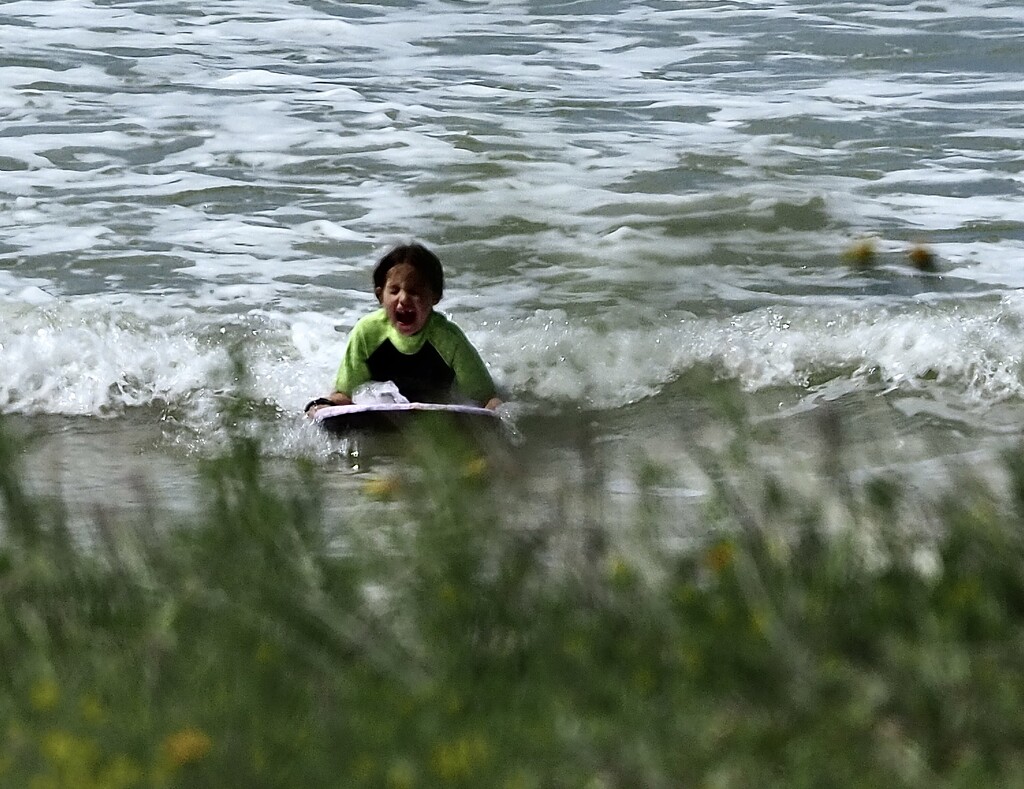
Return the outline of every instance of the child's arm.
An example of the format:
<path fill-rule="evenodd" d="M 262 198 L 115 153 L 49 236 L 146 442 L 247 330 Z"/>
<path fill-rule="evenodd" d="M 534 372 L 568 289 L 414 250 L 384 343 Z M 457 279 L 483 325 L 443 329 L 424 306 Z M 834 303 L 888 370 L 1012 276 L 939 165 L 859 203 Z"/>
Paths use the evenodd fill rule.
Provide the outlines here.
<path fill-rule="evenodd" d="M 351 404 L 351 394 L 358 387 L 371 379 L 368 363 L 369 352 L 365 338 L 367 322 L 361 319 L 353 329 L 349 336 L 343 356 L 334 383 L 334 391 L 330 398 L 335 404 L 344 405 Z"/>
<path fill-rule="evenodd" d="M 497 395 L 497 389 L 489 372 L 479 353 L 461 330 L 451 323 L 452 335 L 455 340 L 455 351 L 452 356 L 452 366 L 455 373 L 456 385 L 461 393 L 479 405 L 489 409 L 497 408 L 502 402 Z"/>
<path fill-rule="evenodd" d="M 326 397 L 317 398 L 306 405 L 305 414 L 311 418 L 318 408 L 333 405 L 347 405 L 352 404 L 350 392 L 371 377 L 366 362 L 367 355 L 363 338 L 362 326 L 358 323 L 349 336 L 343 358 L 336 376 L 334 391 Z"/>

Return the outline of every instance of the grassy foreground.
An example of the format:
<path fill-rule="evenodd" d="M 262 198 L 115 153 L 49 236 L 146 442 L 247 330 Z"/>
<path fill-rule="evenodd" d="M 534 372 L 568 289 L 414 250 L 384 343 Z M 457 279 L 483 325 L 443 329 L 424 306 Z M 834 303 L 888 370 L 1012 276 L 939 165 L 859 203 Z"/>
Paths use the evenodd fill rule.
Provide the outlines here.
<path fill-rule="evenodd" d="M 966 482 L 953 495 L 924 504 L 890 481 L 834 486 L 837 495 L 810 498 L 766 479 L 752 498 L 719 481 L 700 524 L 666 524 L 652 499 L 639 495 L 634 523 L 616 525 L 618 532 L 645 536 L 623 552 L 605 524 L 563 522 L 564 510 L 553 501 L 543 522 L 522 515 L 513 483 L 490 483 L 477 462 L 443 449 L 413 469 L 375 522 L 327 522 L 315 469 L 298 465 L 291 480 L 269 480 L 254 441 L 237 437 L 223 456 L 202 464 L 206 499 L 194 523 L 97 523 L 92 534 L 70 534 L 60 505 L 28 494 L 19 475 L 17 443 L 0 435 L 0 787 L 125 789 L 129 787 L 829 787 L 1024 786 L 1024 457 L 1007 459 L 1011 496 L 1002 504 L 981 485 Z M 659 536 L 688 530 L 697 537 L 687 550 L 667 550 Z"/>

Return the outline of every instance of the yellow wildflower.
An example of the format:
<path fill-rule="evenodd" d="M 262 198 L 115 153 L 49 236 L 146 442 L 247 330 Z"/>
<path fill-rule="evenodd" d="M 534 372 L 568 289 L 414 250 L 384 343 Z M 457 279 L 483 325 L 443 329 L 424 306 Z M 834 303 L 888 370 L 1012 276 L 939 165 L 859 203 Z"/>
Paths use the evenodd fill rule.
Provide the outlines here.
<path fill-rule="evenodd" d="M 470 478 L 480 478 L 487 472 L 488 464 L 486 459 L 482 456 L 476 456 L 465 464 L 463 468 L 464 476 Z"/>
<path fill-rule="evenodd" d="M 450 782 L 467 779 L 482 762 L 486 760 L 489 750 L 486 740 L 480 736 L 465 736 L 436 746 L 432 755 L 431 764 L 434 771 L 441 779 Z"/>
<path fill-rule="evenodd" d="M 170 735 L 164 740 L 163 747 L 164 752 L 170 762 L 177 766 L 181 766 L 199 761 L 206 756 L 212 747 L 212 740 L 205 732 L 195 727 L 187 727 Z"/>
<path fill-rule="evenodd" d="M 84 775 L 88 773 L 96 763 L 99 757 L 99 752 L 97 744 L 91 740 L 85 739 L 63 730 L 52 730 L 43 735 L 40 745 L 40 751 L 46 760 L 67 774 Z"/>
<path fill-rule="evenodd" d="M 709 568 L 715 572 L 719 573 L 732 564 L 735 553 L 735 549 L 731 541 L 723 540 L 717 543 L 708 550 L 705 556 L 705 561 Z"/>
<path fill-rule="evenodd" d="M 379 500 L 385 501 L 393 499 L 397 494 L 400 488 L 400 481 L 394 477 L 378 477 L 367 481 L 363 486 L 364 492 L 372 498 Z"/>
<path fill-rule="evenodd" d="M 854 243 L 845 251 L 844 256 L 850 263 L 861 268 L 869 268 L 875 265 L 877 258 L 876 245 L 874 239 L 863 239 Z"/>

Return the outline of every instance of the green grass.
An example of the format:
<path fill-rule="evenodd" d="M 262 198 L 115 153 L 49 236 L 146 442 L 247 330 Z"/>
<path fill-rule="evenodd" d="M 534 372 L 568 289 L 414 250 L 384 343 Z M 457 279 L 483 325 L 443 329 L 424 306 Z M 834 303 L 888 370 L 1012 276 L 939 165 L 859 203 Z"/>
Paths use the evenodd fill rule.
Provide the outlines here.
<path fill-rule="evenodd" d="M 0 787 L 705 787 L 1004 786 L 1024 784 L 1024 454 L 1007 457 L 1008 497 L 969 480 L 927 502 L 894 480 L 834 484 L 835 495 L 809 496 L 769 478 L 737 491 L 715 457 L 703 461 L 715 485 L 698 524 L 666 524 L 655 500 L 640 493 L 631 524 L 565 523 L 565 508 L 531 501 L 530 518 L 515 479 L 491 479 L 475 456 L 440 439 L 385 492 L 395 500 L 372 510 L 354 506 L 350 521 L 327 517 L 318 469 L 299 462 L 289 478 L 264 473 L 257 443 L 237 435 L 222 456 L 201 462 L 204 498 L 190 522 L 97 522 L 91 531 L 71 533 L 61 504 L 25 491 L 16 440 L 0 434 Z M 697 537 L 688 550 L 667 550 L 658 536 L 684 526 Z M 641 484 L 654 485 L 658 469 L 640 468 Z"/>

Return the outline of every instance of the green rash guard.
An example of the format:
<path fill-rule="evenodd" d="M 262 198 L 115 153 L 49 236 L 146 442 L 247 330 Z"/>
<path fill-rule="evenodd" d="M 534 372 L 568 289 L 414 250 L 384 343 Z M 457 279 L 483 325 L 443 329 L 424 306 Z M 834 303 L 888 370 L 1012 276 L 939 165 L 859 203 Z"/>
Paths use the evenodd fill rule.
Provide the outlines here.
<path fill-rule="evenodd" d="M 494 383 L 480 356 L 461 330 L 452 322 L 438 312 L 432 312 L 423 329 L 413 335 L 403 335 L 391 325 L 383 308 L 359 320 L 351 332 L 335 382 L 335 389 L 350 396 L 358 386 L 371 381 L 393 381 L 403 395 L 413 402 L 456 402 L 466 400 L 482 405 L 496 395 Z"/>

